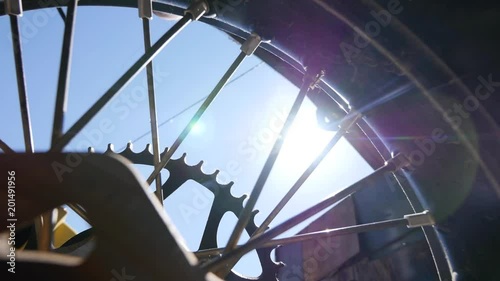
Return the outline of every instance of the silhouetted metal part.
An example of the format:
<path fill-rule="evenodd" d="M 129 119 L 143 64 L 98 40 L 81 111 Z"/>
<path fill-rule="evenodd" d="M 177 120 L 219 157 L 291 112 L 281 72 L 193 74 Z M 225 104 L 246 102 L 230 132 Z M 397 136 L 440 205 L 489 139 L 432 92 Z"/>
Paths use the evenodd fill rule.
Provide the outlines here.
<path fill-rule="evenodd" d="M 167 164 L 178 148 L 189 134 L 193 128 L 230 79 L 247 56 L 250 56 L 259 45 L 262 39 L 256 34 L 252 34 L 245 42 L 252 42 L 242 45 L 240 54 L 236 58 L 212 91 L 197 111 L 166 153 L 162 158 L 160 164 L 156 167 L 147 180 L 148 184 L 151 184 L 154 179 Z"/>
<path fill-rule="evenodd" d="M 349 129 L 350 127 L 354 125 L 361 116 L 360 114 L 355 111 L 345 117 L 341 123 L 338 130 L 323 150 L 313 162 L 309 166 L 276 206 L 271 212 L 261 225 L 252 236 L 257 235 L 265 231 L 268 226 L 286 205 L 289 201 L 305 182 L 323 160 L 333 148 Z"/>
<path fill-rule="evenodd" d="M 197 16 L 187 12 L 186 15 L 171 28 L 142 56 L 132 65 L 88 111 L 62 136 L 59 142 L 51 147 L 51 151 L 61 151 L 90 121 L 112 98 L 136 76 L 164 47 Z"/>
<path fill-rule="evenodd" d="M 280 245 L 284 245 L 313 240 L 330 237 L 366 232 L 380 230 L 405 225 L 410 228 L 434 225 L 434 221 L 429 219 L 429 214 L 428 211 L 422 213 L 406 215 L 402 218 L 370 223 L 344 227 L 296 235 L 289 237 L 270 240 L 261 244 L 262 247 L 276 247 Z M 210 249 L 196 253 L 199 258 L 204 257 L 208 257 L 218 255 L 223 252 L 223 248 L 219 248 L 217 249 Z M 419 220 L 419 224 L 415 225 L 412 221 Z M 420 220 L 423 216 L 425 219 Z"/>
<path fill-rule="evenodd" d="M 424 212 L 412 214 L 405 215 L 404 217 L 408 222 L 408 228 L 414 228 L 434 225 L 436 223 L 434 218 L 430 212 L 431 211 L 425 210 Z"/>
<path fill-rule="evenodd" d="M 25 148 L 26 153 L 34 153 L 34 146 L 30 116 L 28 97 L 27 94 L 24 70 L 20 30 L 18 16 L 22 15 L 22 6 L 20 1 L 9 1 L 10 5 L 6 5 L 10 10 L 11 15 L 9 15 L 10 19 L 12 38 L 17 81 L 21 117 L 23 128 L 23 133 Z M 47 213 L 38 218 L 35 219 L 35 225 L 37 236 L 37 242 L 39 250 L 49 250 L 52 238 L 51 215 Z"/>
<path fill-rule="evenodd" d="M 66 16 L 64 12 L 61 7 L 57 7 L 56 10 L 57 8 L 58 14 L 59 14 L 61 19 L 64 21 L 66 21 Z"/>
<path fill-rule="evenodd" d="M 411 219 L 409 218 L 416 215 L 420 216 L 426 214 L 413 214 L 411 215 L 407 215 L 403 218 L 370 223 L 333 229 L 297 235 L 290 237 L 278 239 L 271 240 L 262 244 L 262 246 L 267 247 L 271 247 L 281 245 L 290 244 L 294 243 L 335 236 L 366 232 L 380 230 L 393 227 L 405 225 L 409 226 Z M 433 225 L 434 223 L 427 221 L 419 226 Z"/>
<path fill-rule="evenodd" d="M 283 144 L 297 114 L 309 90 L 315 87 L 317 82 L 323 74 L 313 71 L 308 71 L 304 77 L 303 84 L 297 96 L 280 133 L 274 144 L 268 157 L 254 186 L 244 209 L 238 217 L 238 221 L 227 243 L 225 253 L 230 252 L 237 244 L 241 236 L 242 231 L 250 220 L 251 214 L 275 163 Z M 219 274 L 219 276 L 224 276 L 223 272 Z M 232 266 L 227 267 L 231 268 Z"/>
<path fill-rule="evenodd" d="M 158 166 L 160 162 L 160 148 L 159 131 L 157 119 L 157 112 L 154 79 L 153 63 L 152 61 L 146 66 L 147 82 L 148 87 L 149 109 L 150 117 L 151 133 L 153 150 L 154 160 L 154 167 Z M 148 18 L 142 18 L 143 27 L 144 43 L 146 52 L 151 46 L 150 26 Z M 156 196 L 163 205 L 163 198 L 161 185 L 162 181 L 160 172 L 155 179 L 156 191 Z M 151 0 L 147 0 L 151 4 Z"/>
<path fill-rule="evenodd" d="M 261 244 L 263 248 L 264 247 L 276 247 L 280 245 L 284 245 L 324 238 L 352 234 L 364 232 L 384 229 L 407 224 L 407 220 L 403 218 L 402 219 L 398 219 L 379 222 L 339 228 L 320 231 L 296 235 L 289 237 L 277 239 L 270 240 L 266 242 Z M 219 248 L 200 252 L 198 257 L 212 256 L 217 255 L 222 253 L 223 248 Z"/>
<path fill-rule="evenodd" d="M 4 2 L 4 6 L 6 14 L 14 16 L 22 16 L 23 14 L 23 8 L 22 1 L 20 0 L 5 0 Z"/>
<path fill-rule="evenodd" d="M 12 38 L 14 57 L 16 72 L 17 82 L 21 116 L 23 128 L 23 133 L 26 152 L 31 153 L 34 151 L 34 147 L 32 133 L 29 108 L 24 69 L 23 60 L 23 56 L 21 42 L 21 38 L 18 16 L 10 15 L 9 17 L 10 19 Z"/>
<path fill-rule="evenodd" d="M 15 153 L 15 151 L 2 140 L 0 138 L 0 149 L 2 149 L 3 150 L 5 154 L 11 153 Z"/>
<path fill-rule="evenodd" d="M 353 234 L 312 240 L 281 246 L 275 250 L 276 259 L 283 262 L 286 265 L 278 271 L 278 280 L 289 280 L 299 275 L 298 280 L 310 281 L 323 280 L 333 269 L 338 267 L 350 259 L 360 254 L 360 239 L 358 234 Z M 352 196 L 348 196 L 328 210 L 296 234 L 303 234 L 361 224 L 357 219 L 357 211 L 354 204 Z"/>
<path fill-rule="evenodd" d="M 54 252 L 64 254 L 80 257 L 87 257 L 91 254 L 95 247 L 96 240 L 93 234 L 94 231 L 92 227 L 88 229 L 83 231 L 71 238 L 67 241 L 60 247 L 54 250 Z"/>
<path fill-rule="evenodd" d="M 71 209 L 84 220 L 88 223 L 90 224 L 90 222 L 87 216 L 86 212 L 80 205 L 76 204 L 68 204 L 68 207 Z"/>
<path fill-rule="evenodd" d="M 16 171 L 16 185 L 23 187 L 22 192 L 16 192 L 16 211 L 15 218 L 9 217 L 7 212 L 1 212 L 0 217 L 2 229 L 13 223 L 19 226 L 30 222 L 35 216 L 69 202 L 81 205 L 86 209 L 98 240 L 96 248 L 84 263 L 82 258 L 63 256 L 59 254 L 25 251 L 17 251 L 16 256 L 16 277 L 20 280 L 31 280 L 34 276 L 41 280 L 112 280 L 118 274 L 132 276 L 138 280 L 186 280 L 190 281 L 209 280 L 219 280 L 211 276 L 207 276 L 195 267 L 196 257 L 178 245 L 179 237 L 154 196 L 146 192 L 147 188 L 138 174 L 130 169 L 124 158 L 113 155 L 80 155 L 81 161 L 79 165 L 64 175 L 62 180 L 53 167 L 54 163 L 66 163 L 67 157 L 75 157 L 75 154 L 53 153 L 45 154 L 22 154 L 0 155 L 0 170 L 3 174 L 9 171 Z M 0 195 L 6 198 L 8 193 L 7 184 L 0 187 Z M 5 263 L 8 258 L 2 253 L 1 258 Z M 4 270 L 2 274 L 12 274 Z"/>
<path fill-rule="evenodd" d="M 269 240 L 281 234 L 302 222 L 350 195 L 364 188 L 368 182 L 379 177 L 383 176 L 387 173 L 394 172 L 405 166 L 409 165 L 409 161 L 405 156 L 400 154 L 386 162 L 386 165 L 378 169 L 371 174 L 348 187 L 329 197 L 273 228 L 268 231 L 256 236 L 245 244 L 227 253 L 222 255 L 222 257 L 212 260 L 200 266 L 208 271 L 215 272 L 239 259 L 243 255 L 267 242 Z"/>
<path fill-rule="evenodd" d="M 67 15 L 65 18 L 65 27 L 60 61 L 59 72 L 56 101 L 54 115 L 52 135 L 52 147 L 56 144 L 63 135 L 64 116 L 67 108 L 67 103 L 71 69 L 71 64 L 73 48 L 74 26 L 75 25 L 77 6 L 78 0 L 72 0 L 68 2 Z"/>
<path fill-rule="evenodd" d="M 52 209 L 41 215 L 41 224 L 38 223 L 38 219 L 35 217 L 35 228 L 37 232 L 37 245 L 39 250 L 44 251 L 49 251 L 52 249 L 53 235 L 53 216 Z"/>
<path fill-rule="evenodd" d="M 206 0 L 196 0 L 192 1 L 190 6 L 184 11 L 185 16 L 187 14 L 191 15 L 194 21 L 198 20 L 209 11 L 210 7 L 208 1 Z"/>
<path fill-rule="evenodd" d="M 198 183 L 209 191 L 214 195 L 214 199 L 201 240 L 198 251 L 217 248 L 217 235 L 221 221 L 224 215 L 229 212 L 237 216 L 243 208 L 243 202 L 246 196 L 234 197 L 231 193 L 231 189 L 234 183 L 222 184 L 217 181 L 218 170 L 211 174 L 205 174 L 202 169 L 203 161 L 193 166 L 186 164 L 186 153 L 180 159 L 172 159 L 167 164 L 164 169 L 168 171 L 170 175 L 162 186 L 164 199 L 167 198 L 180 188 L 185 183 L 190 180 Z M 270 256 L 273 248 L 264 247 L 256 250 L 262 269 L 262 274 L 257 278 L 241 276 L 232 272 L 227 276 L 226 280 L 236 281 L 253 280 L 267 281 L 276 280 L 276 274 L 281 265 L 273 262 Z M 154 166 L 154 157 L 151 153 L 148 145 L 140 152 L 134 152 L 131 143 L 128 143 L 125 150 L 118 153 L 113 151 L 113 146 L 109 145 L 105 153 L 112 155 L 119 154 L 135 164 Z M 246 226 L 245 230 L 249 236 L 258 228 L 253 219 L 259 211 L 254 211 L 250 221 Z M 165 149 L 164 154 L 169 149 Z"/>
<path fill-rule="evenodd" d="M 64 116 L 66 111 L 70 77 L 73 46 L 74 28 L 76 17 L 76 13 L 78 0 L 71 0 L 68 4 L 66 17 L 61 8 L 57 8 L 58 12 L 64 20 L 65 24 L 65 28 L 61 53 L 59 72 L 56 100 L 54 115 L 51 145 L 55 145 L 63 135 Z M 52 212 L 50 211 L 43 215 L 43 224 L 42 231 L 46 233 L 50 238 L 50 245 L 53 241 L 53 225 Z M 43 248 L 47 247 L 42 244 Z"/>
<path fill-rule="evenodd" d="M 141 19 L 152 19 L 153 14 L 152 1 L 153 0 L 138 0 L 138 14 Z"/>

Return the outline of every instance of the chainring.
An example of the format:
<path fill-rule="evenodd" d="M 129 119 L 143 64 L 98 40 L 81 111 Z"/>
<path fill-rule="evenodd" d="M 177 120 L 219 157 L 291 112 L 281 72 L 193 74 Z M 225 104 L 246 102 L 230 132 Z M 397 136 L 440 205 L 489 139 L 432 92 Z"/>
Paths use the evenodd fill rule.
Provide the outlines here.
<path fill-rule="evenodd" d="M 171 159 L 164 168 L 171 174 L 162 186 L 164 200 L 176 191 L 188 180 L 192 180 L 203 186 L 214 195 L 214 200 L 207 221 L 199 248 L 199 250 L 218 248 L 217 241 L 218 228 L 223 217 L 227 212 L 232 212 L 237 218 L 243 209 L 243 202 L 247 195 L 236 197 L 231 194 L 231 189 L 234 183 L 222 184 L 217 181 L 218 170 L 211 174 L 205 174 L 202 169 L 203 161 L 193 166 L 187 164 L 185 160 L 187 154 L 185 153 L 178 159 Z M 277 280 L 277 273 L 282 264 L 274 262 L 271 258 L 271 251 L 275 248 L 262 248 L 256 250 L 262 269 L 262 274 L 257 278 L 243 276 L 232 271 L 225 280 L 236 281 L 254 280 L 263 281 L 273 281 Z M 154 159 L 153 155 L 150 151 L 149 143 L 142 152 L 134 152 L 132 148 L 132 144 L 128 143 L 126 147 L 123 151 L 118 153 L 114 151 L 113 145 L 109 144 L 105 154 L 111 154 L 120 155 L 126 158 L 134 164 L 154 166 Z M 245 230 L 250 237 L 258 227 L 254 221 L 257 210 L 252 213 L 252 217 Z M 168 149 L 167 147 L 161 155 L 162 157 Z"/>

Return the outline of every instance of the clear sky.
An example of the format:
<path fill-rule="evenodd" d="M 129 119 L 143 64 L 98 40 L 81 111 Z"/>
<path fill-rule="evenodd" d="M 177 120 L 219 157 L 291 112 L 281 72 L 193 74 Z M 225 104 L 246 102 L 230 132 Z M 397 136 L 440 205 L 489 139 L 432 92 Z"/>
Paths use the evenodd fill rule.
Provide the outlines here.
<path fill-rule="evenodd" d="M 221 170 L 220 182 L 236 181 L 232 193 L 237 197 L 250 192 L 297 93 L 298 89 L 267 65 L 263 64 L 224 89 L 174 156 L 178 158 L 182 153 L 187 152 L 187 162 L 192 165 L 204 160 L 203 171 L 210 173 L 217 169 Z M 96 7 L 80 7 L 77 12 L 68 106 L 64 127 L 68 129 L 143 53 L 142 24 L 135 9 Z M 163 122 L 209 93 L 239 53 L 239 45 L 223 33 L 205 24 L 196 22 L 190 25 L 169 44 L 154 60 L 155 80 L 159 122 Z M 49 148 L 64 24 L 54 8 L 25 13 L 21 20 L 25 71 L 30 107 L 35 150 L 41 153 Z M 150 130 L 145 72 L 142 72 L 106 106 L 70 144 L 66 151 L 84 151 L 90 144 L 98 151 L 104 151 L 110 142 L 118 149 Z M 291 131 L 256 207 L 261 213 L 255 218 L 258 225 L 297 179 L 334 133 L 320 130 L 316 125 L 315 108 L 310 101 L 306 100 Z M 343 138 L 276 219 L 272 226 L 301 211 L 328 195 L 369 174 L 373 170 Z M 0 17 L 0 138 L 18 152 L 24 149 L 8 17 Z M 188 249 L 197 249 L 211 204 L 197 209 L 195 215 L 185 211 L 195 206 L 194 197 L 203 195 L 210 199 L 210 193 L 196 183 L 189 182 L 165 201 L 166 210 L 185 239 Z M 173 142 L 199 106 L 195 106 L 159 129 L 162 150 Z M 220 247 L 224 245 L 236 221 L 235 215 L 227 214 L 223 219 L 219 232 Z M 173 23 L 155 17 L 151 22 L 152 40 L 156 41 Z M 256 256 L 250 255 L 236 266 L 241 273 L 257 275 Z M 235 77 L 260 63 L 258 58 L 250 57 L 241 65 Z M 135 150 L 140 152 L 151 139 L 148 135 L 133 143 Z M 70 221 L 79 231 L 85 227 L 72 215 Z M 137 166 L 145 177 L 153 170 L 149 167 Z M 286 235 L 297 232 L 306 225 L 302 224 Z"/>

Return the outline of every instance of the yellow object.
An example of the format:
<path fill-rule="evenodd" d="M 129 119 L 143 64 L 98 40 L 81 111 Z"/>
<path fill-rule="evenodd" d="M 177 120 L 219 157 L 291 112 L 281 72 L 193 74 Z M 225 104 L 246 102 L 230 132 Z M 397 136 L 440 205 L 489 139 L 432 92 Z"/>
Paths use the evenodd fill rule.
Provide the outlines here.
<path fill-rule="evenodd" d="M 63 222 L 57 224 L 57 225 L 54 230 L 54 237 L 53 244 L 55 248 L 59 248 L 61 246 L 66 242 L 77 234 L 76 231 L 63 221 Z"/>
<path fill-rule="evenodd" d="M 54 248 L 58 248 L 62 246 L 66 242 L 78 233 L 65 222 L 67 214 L 67 211 L 62 207 L 60 207 L 55 210 L 57 210 L 57 219 L 56 223 L 54 227 L 53 238 L 53 244 Z M 24 249 L 27 243 L 26 243 L 19 248 Z"/>
<path fill-rule="evenodd" d="M 58 208 L 57 209 L 57 221 L 54 227 L 53 240 L 53 244 L 55 248 L 59 248 L 61 246 L 66 242 L 77 234 L 75 230 L 68 225 L 65 221 L 66 220 L 67 212 L 64 208 L 60 207 Z"/>

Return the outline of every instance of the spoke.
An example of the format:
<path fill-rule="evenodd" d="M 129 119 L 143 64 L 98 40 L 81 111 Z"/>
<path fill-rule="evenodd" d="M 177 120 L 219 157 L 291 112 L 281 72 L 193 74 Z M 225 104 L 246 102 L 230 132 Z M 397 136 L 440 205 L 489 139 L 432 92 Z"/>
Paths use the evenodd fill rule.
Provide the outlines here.
<path fill-rule="evenodd" d="M 90 222 L 87 216 L 87 214 L 86 212 L 80 205 L 76 204 L 68 204 L 68 208 L 69 207 L 84 220 L 89 224 L 90 224 Z"/>
<path fill-rule="evenodd" d="M 168 163 L 175 152 L 208 108 L 244 60 L 248 56 L 252 55 L 256 48 L 260 45 L 261 39 L 258 35 L 252 34 L 242 46 L 241 48 L 241 52 L 223 76 L 209 95 L 175 141 L 162 158 L 160 164 L 154 170 L 147 180 L 147 184 L 151 184 L 154 179 Z"/>
<path fill-rule="evenodd" d="M 160 150 L 158 126 L 157 117 L 157 112 L 155 94 L 153 65 L 152 61 L 146 66 L 147 76 L 148 91 L 149 101 L 149 108 L 151 128 L 154 163 L 154 167 L 159 166 L 160 160 Z M 150 30 L 149 19 L 143 18 L 142 20 L 143 24 L 143 29 L 145 51 L 151 47 Z M 159 173 L 155 179 L 156 189 L 155 193 L 159 201 L 163 206 L 163 197 L 161 177 L 161 173 Z"/>
<path fill-rule="evenodd" d="M 69 86 L 71 62 L 72 57 L 74 26 L 76 16 L 77 0 L 73 0 L 69 2 L 67 12 L 67 17 L 65 17 L 65 28 L 63 42 L 61 52 L 61 56 L 59 72 L 58 84 L 54 118 L 52 136 L 52 146 L 54 146 L 58 140 L 62 137 L 63 133 L 64 116 L 67 106 L 67 99 Z"/>
<path fill-rule="evenodd" d="M 20 30 L 19 25 L 18 16 L 14 15 L 9 15 L 10 19 L 12 36 L 13 47 L 16 71 L 18 90 L 21 116 L 22 120 L 25 149 L 27 153 L 33 153 L 34 151 L 31 123 L 30 119 L 29 106 L 27 94 L 25 78 L 23 62 L 23 57 L 22 52 Z"/>
<path fill-rule="evenodd" d="M 290 237 L 278 239 L 270 240 L 261 244 L 258 248 L 276 247 L 282 245 L 290 244 L 307 241 L 344 235 L 380 230 L 405 225 L 409 228 L 421 227 L 422 226 L 433 225 L 435 222 L 433 218 L 428 211 L 423 211 L 425 212 L 414 214 L 406 215 L 402 218 L 382 221 L 378 222 L 349 226 L 301 234 Z M 219 255 L 223 252 L 224 248 L 216 248 L 212 249 L 202 250 L 193 253 L 199 258 L 204 259 Z M 416 220 L 420 221 L 417 223 L 413 222 Z"/>
<path fill-rule="evenodd" d="M 223 252 L 224 248 L 213 248 L 209 249 L 199 250 L 192 253 L 199 259 L 206 259 L 211 258 L 211 257 L 220 255 Z"/>
<path fill-rule="evenodd" d="M 69 2 L 67 10 L 67 16 L 65 16 L 61 8 L 56 8 L 65 22 L 65 28 L 61 53 L 58 83 L 56 100 L 52 136 L 52 146 L 62 137 L 63 133 L 64 116 L 66 109 L 70 75 L 71 61 L 74 26 L 76 16 L 77 0 L 73 0 Z M 41 232 L 45 233 L 44 237 L 48 236 L 48 239 L 44 239 L 41 246 L 45 249 L 49 249 L 52 243 L 53 233 L 52 210 L 42 215 L 43 221 Z M 47 243 L 49 244 L 47 248 Z"/>
<path fill-rule="evenodd" d="M 0 149 L 2 149 L 3 150 L 5 154 L 10 154 L 15 153 L 15 151 L 7 145 L 4 141 L 0 139 Z"/>
<path fill-rule="evenodd" d="M 378 222 L 344 227 L 309 233 L 297 235 L 290 237 L 278 239 L 271 240 L 265 243 L 263 243 L 261 247 L 275 247 L 280 245 L 293 244 L 295 243 L 313 240 L 344 235 L 366 232 L 385 229 L 400 226 L 404 226 L 408 223 L 407 219 L 403 218 L 389 220 Z"/>
<path fill-rule="evenodd" d="M 313 88 L 321 76 L 321 74 L 313 73 L 306 73 L 303 84 L 286 120 L 284 125 L 268 157 L 252 191 L 246 204 L 239 217 L 238 221 L 227 243 L 225 253 L 229 252 L 236 246 L 239 239 L 250 219 L 256 203 L 278 156 L 289 129 L 292 125 L 295 118 L 300 108 L 302 103 L 310 89 Z"/>
<path fill-rule="evenodd" d="M 18 16 L 22 16 L 22 6 L 21 1 L 11 0 L 5 1 L 6 12 L 9 13 L 14 56 L 19 98 L 24 140 L 26 153 L 33 153 L 34 149 L 28 99 L 27 94 L 24 70 L 20 30 Z M 50 221 L 51 216 L 46 213 L 34 220 L 37 237 L 37 242 L 39 250 L 46 251 L 50 249 L 52 237 L 51 225 L 47 225 L 46 221 Z"/>
<path fill-rule="evenodd" d="M 182 31 L 192 20 L 200 18 L 195 15 L 193 11 L 187 10 L 186 15 L 182 18 L 168 31 L 142 56 L 138 60 L 134 65 L 132 65 L 104 95 L 61 137 L 59 142 L 52 146 L 51 151 L 61 151 L 86 125 L 112 98 L 136 76 L 180 31 Z M 202 15 L 208 8 L 202 11 L 198 10 Z M 197 1 L 194 5 L 200 5 Z"/>
<path fill-rule="evenodd" d="M 57 10 L 60 16 L 63 21 L 66 21 L 66 16 L 64 12 L 61 7 L 57 7 Z"/>
<path fill-rule="evenodd" d="M 283 233 L 313 216 L 327 208 L 332 206 L 348 196 L 351 195 L 367 186 L 367 184 L 389 172 L 394 172 L 403 167 L 409 166 L 409 161 L 403 154 L 398 154 L 398 155 L 386 162 L 386 164 L 374 172 L 350 186 L 327 198 L 297 215 L 287 220 L 274 228 L 271 229 L 266 232 L 259 234 L 242 246 L 223 254 L 223 256 L 208 262 L 201 266 L 203 268 L 208 271 L 214 272 L 225 269 L 226 265 L 233 263 L 250 251 L 261 246 L 271 239 Z"/>
<path fill-rule="evenodd" d="M 201 103 L 209 96 L 207 95 L 196 101 L 175 114 L 159 124 L 158 127 L 161 127 L 166 124 L 170 122 L 186 112 L 192 108 Z M 265 63 L 262 61 L 257 64 L 243 73 L 229 81 L 226 85 L 225 87 L 226 87 L 232 83 L 233 83 L 239 79 L 240 79 L 255 69 L 263 63 Z M 149 134 L 150 132 L 151 131 L 147 131 L 134 139 L 130 142 L 134 143 L 138 141 Z M 125 147 L 123 147 L 119 150 L 121 150 L 125 149 Z"/>
<path fill-rule="evenodd" d="M 223 253 L 228 253 L 236 247 L 241 235 L 251 218 L 253 210 L 276 161 L 285 139 L 292 124 L 308 92 L 315 87 L 317 83 L 323 75 L 323 70 L 319 74 L 308 71 L 304 77 L 304 80 L 298 95 L 294 102 L 282 129 L 275 142 L 260 174 L 245 206 L 239 215 L 237 223 L 230 237 Z M 225 278 L 238 259 L 235 259 L 215 273 L 221 278 Z"/>
<path fill-rule="evenodd" d="M 325 147 L 319 156 L 315 159 L 287 193 L 272 211 L 264 221 L 252 235 L 255 236 L 265 231 L 268 226 L 286 205 L 289 201 L 318 166 L 324 159 L 337 143 L 344 135 L 349 129 L 353 125 L 354 125 L 361 116 L 358 112 L 353 112 L 347 115 L 342 122 L 339 129 L 330 141 Z"/>

